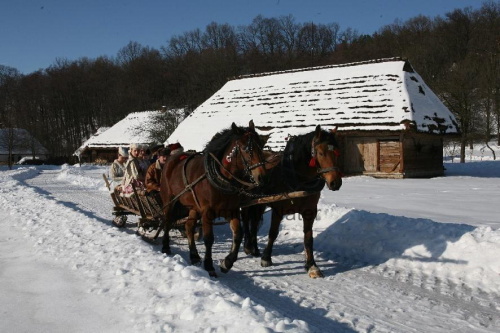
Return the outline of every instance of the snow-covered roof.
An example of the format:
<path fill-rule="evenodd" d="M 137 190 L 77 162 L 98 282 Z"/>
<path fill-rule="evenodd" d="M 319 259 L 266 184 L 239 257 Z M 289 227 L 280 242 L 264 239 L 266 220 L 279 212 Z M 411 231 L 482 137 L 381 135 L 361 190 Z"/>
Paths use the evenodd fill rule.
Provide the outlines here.
<path fill-rule="evenodd" d="M 93 143 L 92 142 L 96 140 L 95 138 L 110 128 L 111 127 L 101 127 L 88 139 L 75 151 L 73 155 L 78 156 L 82 153 L 85 148 L 86 148 Z"/>
<path fill-rule="evenodd" d="M 424 82 L 422 78 L 413 70 L 408 62 L 400 59 L 382 59 L 366 62 L 317 67 L 247 76 L 229 81 L 216 93 L 201 105 L 182 122 L 168 139 L 169 143 L 180 141 L 186 149 L 201 150 L 216 132 L 229 127 L 232 122 L 245 127 L 252 118 L 263 134 L 271 134 L 267 144 L 274 149 L 282 149 L 285 144 L 285 138 L 290 134 L 300 134 L 312 131 L 319 124 L 326 128 L 339 127 L 339 131 L 357 130 L 378 131 L 400 131 L 412 124 L 417 132 L 437 134 L 458 133 L 457 123 L 454 116 Z"/>
<path fill-rule="evenodd" d="M 123 119 L 111 127 L 97 130 L 99 131 L 81 145 L 73 154 L 79 156 L 86 148 L 117 148 L 121 146 L 127 146 L 133 143 L 151 143 L 150 141 L 148 129 L 154 120 L 154 116 L 159 114 L 161 111 L 144 111 L 131 113 Z"/>
<path fill-rule="evenodd" d="M 13 135 L 12 154 L 21 155 L 31 155 L 32 151 L 31 146 L 34 145 L 36 154 L 40 155 L 44 155 L 48 153 L 48 150 L 35 138 L 30 134 L 27 130 L 18 128 L 13 128 Z M 9 153 L 8 150 L 9 142 L 8 138 L 9 134 L 9 129 L 4 128 L 0 130 L 0 155 L 6 155 Z"/>

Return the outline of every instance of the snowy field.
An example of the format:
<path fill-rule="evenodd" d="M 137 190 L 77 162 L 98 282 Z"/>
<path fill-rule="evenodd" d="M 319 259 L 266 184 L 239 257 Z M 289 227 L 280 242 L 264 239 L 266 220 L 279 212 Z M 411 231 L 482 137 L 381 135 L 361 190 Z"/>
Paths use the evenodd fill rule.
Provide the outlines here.
<path fill-rule="evenodd" d="M 287 217 L 274 248 L 274 267 L 261 268 L 258 260 L 242 253 L 230 272 L 211 280 L 203 269 L 189 265 L 186 240 L 174 231 L 172 239 L 173 256 L 162 255 L 160 245 L 147 244 L 135 235 L 131 217 L 128 229 L 120 230 L 111 225 L 112 203 L 101 176 L 108 169 L 94 166 L 61 166 L 18 167 L 14 170 L 0 169 L 0 221 L 3 231 L 0 235 L 0 325 L 3 332 L 339 332 L 500 332 L 500 160 L 492 161 L 491 152 L 475 147 L 464 164 L 452 163 L 447 157 L 445 176 L 431 179 L 384 180 L 365 177 L 346 178 L 340 192 L 323 191 L 319 206 L 320 212 L 314 227 L 316 259 L 325 275 L 324 279 L 310 280 L 303 269 L 302 224 L 298 216 Z M 215 259 L 222 259 L 229 251 L 231 234 L 228 225 L 216 227 Z M 268 215 L 259 234 L 259 246 L 263 249 L 269 224 Z M 198 247 L 202 255 L 205 248 L 200 241 Z M 491 144 L 499 158 L 500 148 Z"/>

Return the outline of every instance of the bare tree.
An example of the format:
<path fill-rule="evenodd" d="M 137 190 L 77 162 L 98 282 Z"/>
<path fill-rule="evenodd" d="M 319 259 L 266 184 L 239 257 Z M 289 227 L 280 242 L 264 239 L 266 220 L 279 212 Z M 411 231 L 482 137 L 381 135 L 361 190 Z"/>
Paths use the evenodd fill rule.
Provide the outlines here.
<path fill-rule="evenodd" d="M 229 49 L 235 49 L 238 44 L 236 34 L 233 27 L 227 24 L 217 24 L 216 22 L 212 22 L 207 26 L 205 31 L 202 37 L 202 47 L 205 49 L 212 49 L 216 50 Z"/>
<path fill-rule="evenodd" d="M 148 135 L 148 141 L 152 142 L 161 143 L 165 142 L 177 127 L 184 117 L 184 109 L 168 109 L 164 107 L 163 111 L 153 115 L 147 129 Z M 135 131 L 144 131 L 144 128 L 139 128 Z"/>
<path fill-rule="evenodd" d="M 181 35 L 172 37 L 168 42 L 167 46 L 160 48 L 164 56 L 170 59 L 187 56 L 188 54 L 195 53 L 200 53 L 203 48 L 202 43 L 202 33 L 200 29 L 196 29 L 185 33 Z"/>
<path fill-rule="evenodd" d="M 145 52 L 147 48 L 143 47 L 140 43 L 134 41 L 130 41 L 127 45 L 119 50 L 117 54 L 117 58 L 118 62 L 122 65 L 125 65 L 137 59 Z"/>
<path fill-rule="evenodd" d="M 290 59 L 294 57 L 296 53 L 296 49 L 298 40 L 298 34 L 300 29 L 300 25 L 298 25 L 292 15 L 284 16 L 279 18 L 280 29 L 281 33 L 280 34 L 283 42 L 283 46 L 288 58 Z"/>

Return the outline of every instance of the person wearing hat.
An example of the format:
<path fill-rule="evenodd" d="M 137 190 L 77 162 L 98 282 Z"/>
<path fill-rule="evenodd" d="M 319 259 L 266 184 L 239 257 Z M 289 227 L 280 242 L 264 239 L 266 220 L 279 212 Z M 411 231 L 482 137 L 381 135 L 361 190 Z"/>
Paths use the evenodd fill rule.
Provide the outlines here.
<path fill-rule="evenodd" d="M 176 143 L 174 143 L 167 146 L 171 151 L 170 155 L 171 154 L 172 155 L 185 152 L 184 151 L 184 149 L 182 145 L 178 142 Z"/>
<path fill-rule="evenodd" d="M 157 158 L 157 153 L 160 148 L 164 148 L 164 146 L 163 144 L 159 144 L 152 147 L 151 152 L 150 164 L 154 164 L 156 162 Z"/>
<path fill-rule="evenodd" d="M 150 194 L 154 194 L 158 197 L 160 197 L 156 194 L 159 194 L 162 169 L 166 162 L 168 157 L 170 154 L 170 150 L 167 148 L 160 148 L 157 152 L 157 159 L 155 163 L 150 165 L 147 171 L 146 178 L 146 191 Z"/>
<path fill-rule="evenodd" d="M 123 179 L 125 172 L 125 164 L 128 158 L 128 151 L 127 149 L 123 147 L 119 147 L 118 150 L 118 156 L 111 165 L 110 168 L 110 172 L 109 172 L 111 180 L 117 185 L 121 183 Z"/>

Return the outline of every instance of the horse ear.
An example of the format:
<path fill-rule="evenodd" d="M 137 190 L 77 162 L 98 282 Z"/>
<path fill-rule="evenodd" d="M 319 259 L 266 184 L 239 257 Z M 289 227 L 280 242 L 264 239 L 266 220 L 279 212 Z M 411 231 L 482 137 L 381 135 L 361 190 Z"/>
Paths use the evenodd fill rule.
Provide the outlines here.
<path fill-rule="evenodd" d="M 337 125 L 336 127 L 335 127 L 329 131 L 333 134 L 336 134 L 338 129 Z"/>
<path fill-rule="evenodd" d="M 233 133 L 238 134 L 239 134 L 239 127 L 233 122 L 231 126 Z"/>
<path fill-rule="evenodd" d="M 270 136 L 270 134 L 266 134 L 268 135 L 259 135 L 260 142 L 261 142 L 263 146 L 266 144 Z"/>
<path fill-rule="evenodd" d="M 253 131 L 255 131 L 255 126 L 253 120 L 250 120 L 249 124 L 249 128 Z"/>
<path fill-rule="evenodd" d="M 318 141 L 320 139 L 321 135 L 321 126 L 319 125 L 317 125 L 315 131 L 315 137 Z"/>

